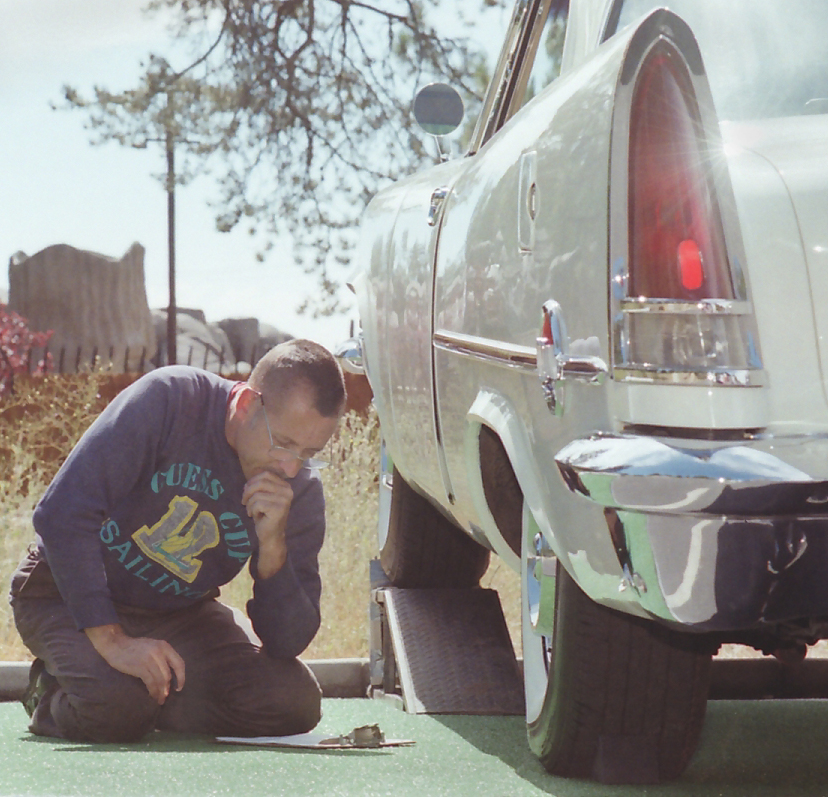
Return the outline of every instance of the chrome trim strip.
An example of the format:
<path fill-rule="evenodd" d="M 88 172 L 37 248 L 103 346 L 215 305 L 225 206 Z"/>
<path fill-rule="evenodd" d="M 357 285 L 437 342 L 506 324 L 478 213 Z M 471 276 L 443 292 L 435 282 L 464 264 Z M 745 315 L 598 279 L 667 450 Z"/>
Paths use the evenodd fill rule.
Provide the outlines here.
<path fill-rule="evenodd" d="M 719 299 L 704 299 L 694 302 L 683 302 L 669 299 L 628 298 L 621 301 L 621 310 L 626 313 L 659 313 L 705 315 L 750 315 L 752 311 L 750 302 Z"/>
<path fill-rule="evenodd" d="M 738 369 L 729 369 L 718 371 L 680 371 L 661 368 L 631 367 L 618 367 L 613 370 L 613 377 L 617 382 L 647 384 L 669 384 L 708 387 L 765 387 L 767 382 L 764 370 Z M 534 373 L 537 369 L 537 352 L 531 348 L 445 330 L 436 330 L 433 336 L 433 343 L 435 347 L 451 353 L 502 366 Z"/>
<path fill-rule="evenodd" d="M 764 370 L 740 369 L 728 369 L 717 371 L 682 371 L 659 368 L 633 367 L 616 367 L 613 371 L 613 377 L 617 382 L 647 384 L 670 384 L 707 387 L 741 387 L 750 388 L 765 387 L 767 382 Z"/>
<path fill-rule="evenodd" d="M 434 346 L 448 352 L 510 368 L 523 370 L 535 373 L 537 366 L 536 350 L 531 347 L 508 344 L 490 339 L 442 330 L 436 330 L 433 335 L 433 342 Z"/>

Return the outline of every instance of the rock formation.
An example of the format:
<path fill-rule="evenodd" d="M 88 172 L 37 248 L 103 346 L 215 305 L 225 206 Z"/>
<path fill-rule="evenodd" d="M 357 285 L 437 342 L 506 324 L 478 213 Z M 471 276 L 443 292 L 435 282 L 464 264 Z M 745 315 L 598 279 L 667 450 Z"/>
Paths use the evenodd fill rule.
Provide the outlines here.
<path fill-rule="evenodd" d="M 281 332 L 273 326 L 260 322 L 255 318 L 242 318 L 240 319 L 225 319 L 218 322 L 218 326 L 226 333 L 232 347 L 234 357 L 239 362 L 254 363 L 267 351 L 277 345 L 294 337 Z"/>
<path fill-rule="evenodd" d="M 63 244 L 51 246 L 31 256 L 19 251 L 10 258 L 8 307 L 26 318 L 31 331 L 55 331 L 47 347 L 53 358 L 53 371 L 68 372 L 90 367 L 110 368 L 114 373 L 144 371 L 167 364 L 167 308 L 150 310 L 147 302 L 144 278 L 144 248 L 135 242 L 120 260 Z M 254 318 L 231 318 L 208 324 L 202 310 L 177 307 L 176 363 L 195 366 L 219 373 L 246 374 L 267 350 L 294 337 Z M 43 351 L 32 351 L 32 358 L 36 363 Z"/>
<path fill-rule="evenodd" d="M 96 353 L 99 359 L 97 365 L 105 367 L 111 362 L 114 372 L 138 370 L 142 362 L 149 368 L 149 359 L 155 351 L 155 335 L 146 296 L 144 277 L 144 248 L 135 242 L 120 260 L 62 244 L 51 246 L 29 257 L 19 252 L 11 258 L 9 265 L 9 308 L 25 317 L 33 331 L 55 331 L 48 347 L 56 370 L 74 371 L 80 366 L 91 364 Z"/>
<path fill-rule="evenodd" d="M 235 370 L 235 357 L 231 344 L 222 328 L 217 324 L 208 324 L 202 310 L 177 307 L 176 312 L 176 363 L 181 364 L 188 364 L 217 373 L 227 373 Z M 167 327 L 167 309 L 153 309 L 152 313 L 157 344 L 157 355 L 152 362 L 159 366 L 168 364 Z"/>

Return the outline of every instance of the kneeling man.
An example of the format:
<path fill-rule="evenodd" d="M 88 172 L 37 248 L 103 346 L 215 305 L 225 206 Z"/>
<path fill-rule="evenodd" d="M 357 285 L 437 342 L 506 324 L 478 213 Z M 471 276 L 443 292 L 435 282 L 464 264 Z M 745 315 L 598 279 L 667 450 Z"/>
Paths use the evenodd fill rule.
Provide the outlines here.
<path fill-rule="evenodd" d="M 33 734 L 105 743 L 137 740 L 153 729 L 232 736 L 285 735 L 308 731 L 319 721 L 321 692 L 310 670 L 297 659 L 319 629 L 320 580 L 317 557 L 324 537 L 324 502 L 318 468 L 326 463 L 319 457 L 336 428 L 345 405 L 344 377 L 330 352 L 309 341 L 295 340 L 275 347 L 255 366 L 247 382 L 234 382 L 198 369 L 175 365 L 148 373 L 115 398 L 88 429 L 56 475 L 34 512 L 36 540 L 12 579 L 11 600 L 18 632 L 35 657 L 26 701 Z M 249 634 L 234 612 L 216 600 L 220 588 L 249 563 L 254 593 L 246 608 L 255 635 Z"/>

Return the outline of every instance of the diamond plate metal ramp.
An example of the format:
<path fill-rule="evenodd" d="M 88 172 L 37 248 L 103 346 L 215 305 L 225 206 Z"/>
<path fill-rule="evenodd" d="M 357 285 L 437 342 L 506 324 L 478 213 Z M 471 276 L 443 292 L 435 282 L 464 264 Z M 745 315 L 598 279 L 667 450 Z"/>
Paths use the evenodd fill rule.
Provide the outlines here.
<path fill-rule="evenodd" d="M 410 713 L 503 715 L 524 714 L 524 703 L 522 679 L 497 592 L 489 589 L 405 589 L 386 587 L 373 591 L 382 618 L 379 664 L 381 685 L 373 682 L 379 695 L 400 690 L 405 710 Z"/>

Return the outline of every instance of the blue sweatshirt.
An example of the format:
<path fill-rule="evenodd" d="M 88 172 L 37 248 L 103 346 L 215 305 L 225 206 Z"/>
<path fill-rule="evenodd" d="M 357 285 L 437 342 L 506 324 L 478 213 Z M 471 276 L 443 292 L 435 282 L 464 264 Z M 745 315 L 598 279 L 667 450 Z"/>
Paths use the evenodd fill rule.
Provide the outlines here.
<path fill-rule="evenodd" d="M 269 656 L 296 656 L 307 647 L 318 629 L 321 586 L 317 559 L 324 537 L 324 502 L 319 474 L 303 468 L 290 482 L 294 494 L 286 528 L 288 558 L 282 569 L 268 579 L 256 578 L 257 534 L 240 500 L 246 480 L 237 456 L 225 437 L 225 417 L 234 382 L 194 368 L 172 365 L 147 374 L 117 396 L 86 431 L 57 474 L 34 511 L 34 524 L 38 539 L 59 590 L 79 629 L 119 622 L 114 604 L 147 609 L 174 610 L 218 594 L 218 588 L 232 579 L 249 560 L 254 582 L 253 597 L 246 610 Z"/>

